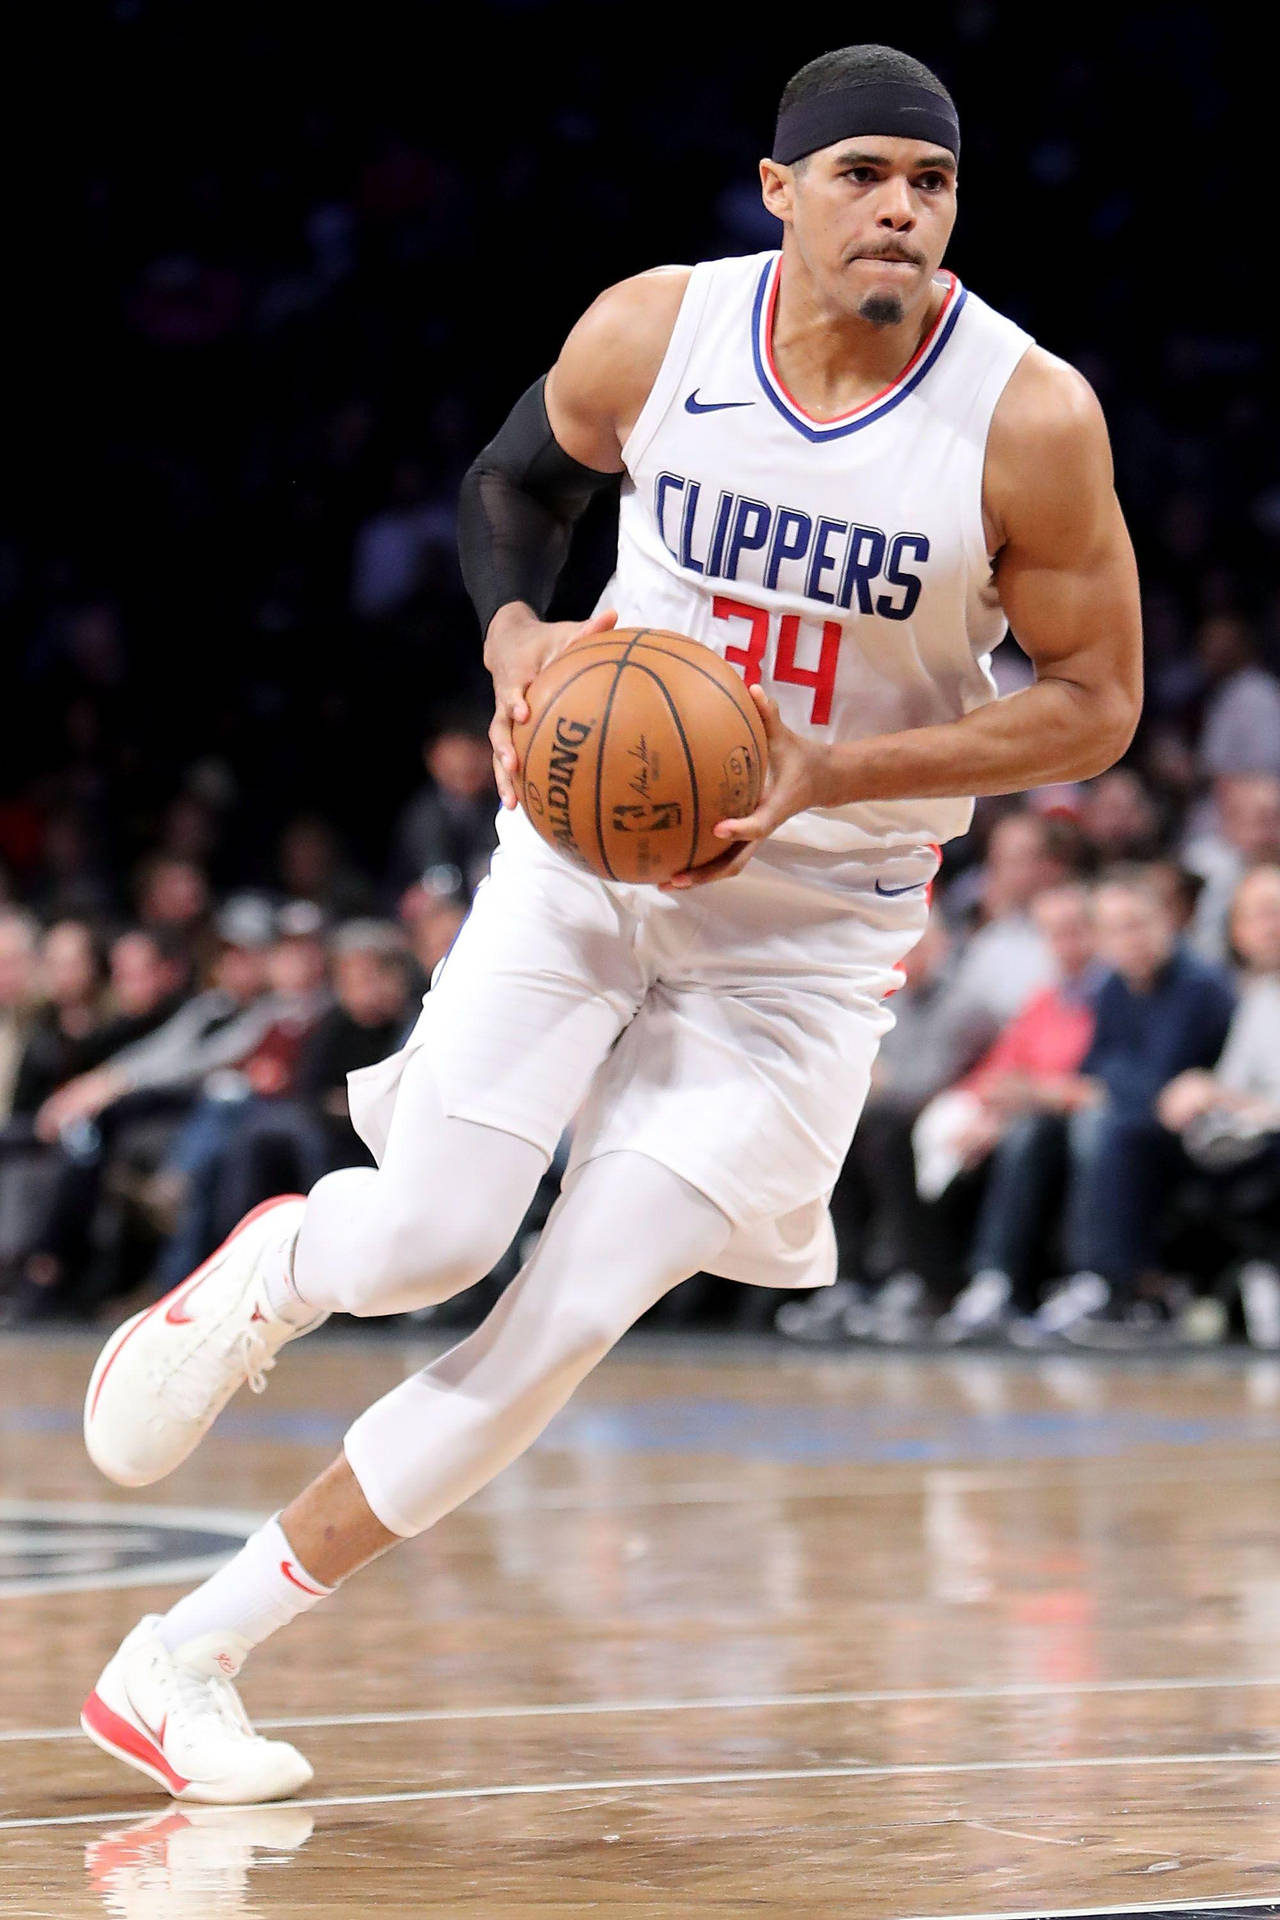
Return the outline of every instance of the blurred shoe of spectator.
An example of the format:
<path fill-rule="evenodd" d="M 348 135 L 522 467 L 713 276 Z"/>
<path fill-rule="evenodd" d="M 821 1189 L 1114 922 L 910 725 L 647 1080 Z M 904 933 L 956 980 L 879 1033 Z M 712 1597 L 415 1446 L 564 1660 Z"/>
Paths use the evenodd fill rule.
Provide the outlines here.
<path fill-rule="evenodd" d="M 1164 1203 L 1181 1161 L 1176 1137 L 1157 1118 L 1156 1103 L 1164 1085 L 1187 1069 L 1212 1067 L 1221 1052 L 1234 1006 L 1234 992 L 1226 973 L 1203 962 L 1179 941 L 1161 897 L 1141 868 L 1108 876 L 1096 888 L 1095 911 L 1100 955 L 1111 969 L 1098 998 L 1097 1021 L 1070 1113 L 1041 1116 L 1024 1144 L 1023 1176 L 1044 1192 L 1051 1177 L 1051 1165 L 1065 1155 L 1066 1204 L 1062 1236 L 1070 1276 L 1015 1333 L 1031 1344 L 1071 1330 L 1081 1320 L 1110 1311 L 1124 1317 L 1133 1306 L 1138 1282 L 1155 1272 Z"/>
<path fill-rule="evenodd" d="M 968 1077 L 934 1103 L 920 1130 L 923 1157 L 949 1151 L 956 1171 L 974 1169 L 990 1156 L 990 1169 L 967 1263 L 968 1283 L 938 1324 L 939 1337 L 949 1343 L 990 1334 L 1010 1317 L 1017 1293 L 1031 1280 L 1037 1246 L 1042 1239 L 1046 1194 L 1028 1179 L 1028 1146 L 1038 1134 L 1041 1116 L 1069 1113 L 1081 1100 L 1080 1066 L 1093 1039 L 1097 1002 L 1106 971 L 1097 956 L 1092 897 L 1084 886 L 1073 884 L 1047 890 L 1035 902 L 1032 915 L 1054 961 L 1055 983 L 1034 995 Z M 1031 1170 L 1041 1164 L 1032 1152 Z"/>
<path fill-rule="evenodd" d="M 497 796 L 493 778 L 492 753 L 483 716 L 461 707 L 445 712 L 424 742 L 423 758 L 430 782 L 405 806 L 395 826 L 389 881 L 396 896 L 415 882 L 438 894 L 454 895 L 468 902 L 487 870 L 496 841 Z"/>
<path fill-rule="evenodd" d="M 1183 863 L 1204 882 L 1189 936 L 1195 949 L 1211 961 L 1227 959 L 1227 923 L 1236 888 L 1244 873 L 1257 864 L 1280 862 L 1280 777 L 1266 773 L 1223 775 L 1214 784 L 1211 822 L 1187 841 L 1183 851 Z"/>
<path fill-rule="evenodd" d="M 1222 1053 L 1214 1070 L 1189 1069 L 1165 1085 L 1156 1104 L 1159 1120 L 1178 1137 L 1191 1163 L 1209 1180 L 1211 1208 L 1230 1251 L 1243 1261 L 1237 1276 L 1246 1332 L 1254 1346 L 1280 1348 L 1280 867 L 1257 867 L 1242 880 L 1233 902 L 1230 921 L 1231 944 L 1243 964 L 1240 995 Z"/>

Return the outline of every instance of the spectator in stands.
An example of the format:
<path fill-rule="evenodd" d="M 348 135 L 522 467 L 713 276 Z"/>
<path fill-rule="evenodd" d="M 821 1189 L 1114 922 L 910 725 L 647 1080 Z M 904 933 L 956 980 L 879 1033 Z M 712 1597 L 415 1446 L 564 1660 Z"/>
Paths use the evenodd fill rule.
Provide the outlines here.
<path fill-rule="evenodd" d="M 305 1045 L 331 1004 L 327 985 L 328 953 L 320 910 L 308 901 L 292 901 L 278 911 L 265 961 L 266 993 L 252 1004 L 237 1056 L 208 1073 L 196 1102 L 146 1190 L 146 1202 L 158 1225 L 174 1229 L 152 1276 L 155 1289 L 162 1292 L 186 1276 L 229 1231 L 237 1218 L 238 1175 L 227 1178 L 239 1134 L 272 1133 L 275 1106 L 293 1095 Z"/>
<path fill-rule="evenodd" d="M 775 1325 L 787 1337 L 804 1341 L 832 1340 L 848 1335 L 898 1341 L 915 1331 L 928 1288 L 939 1286 L 949 1266 L 947 1239 L 934 1209 L 924 1206 L 916 1192 L 910 1130 L 923 1104 L 973 1062 L 986 1026 L 965 1027 L 953 1017 L 948 966 L 953 943 L 942 919 L 935 915 L 918 943 L 901 963 L 905 983 L 894 997 L 895 1025 L 883 1040 L 873 1071 L 871 1090 L 831 1204 L 842 1257 L 842 1277 L 803 1300 L 787 1300 L 776 1310 Z M 867 1299 L 862 1282 L 876 1286 L 874 1297 Z"/>
<path fill-rule="evenodd" d="M 438 965 L 445 959 L 466 917 L 467 908 L 455 895 L 435 893 L 424 887 L 415 886 L 407 890 L 400 900 L 399 918 L 406 930 L 412 953 L 425 981 L 430 983 Z"/>
<path fill-rule="evenodd" d="M 17 1072 L 12 1097 L 12 1113 L 34 1125 L 36 1113 L 50 1095 L 83 1066 L 90 1041 L 103 1026 L 108 1012 L 105 991 L 106 959 L 92 927 L 80 920 L 61 920 L 47 930 L 40 945 L 39 974 L 43 1002 L 30 1029 Z"/>
<path fill-rule="evenodd" d="M 81 1120 L 91 1120 L 122 1099 L 137 1093 L 193 1090 L 217 1069 L 239 1064 L 252 1053 L 278 1015 L 278 1004 L 268 999 L 268 955 L 273 933 L 273 914 L 263 899 L 248 894 L 231 899 L 216 917 L 215 932 L 218 942 L 209 987 L 184 1002 L 161 1027 L 110 1057 L 102 1065 L 67 1082 L 45 1102 L 39 1121 L 46 1138 Z"/>
<path fill-rule="evenodd" d="M 135 892 L 138 920 L 143 927 L 173 930 L 182 937 L 191 963 L 197 962 L 212 905 L 209 881 L 204 869 L 193 860 L 168 854 L 158 854 L 143 863 L 138 875 Z"/>
<path fill-rule="evenodd" d="M 0 1128 L 10 1119 L 21 1060 L 37 1006 L 39 929 L 34 917 L 19 909 L 0 909 Z"/>
<path fill-rule="evenodd" d="M 317 815 L 304 814 L 294 817 L 282 834 L 279 847 L 278 868 L 282 890 L 288 899 L 315 905 L 330 924 L 368 910 L 373 893 L 366 879 L 346 859 L 338 837 L 330 823 Z"/>
<path fill-rule="evenodd" d="M 1239 884 L 1230 915 L 1231 947 L 1242 963 L 1241 991 L 1221 1056 L 1213 1070 L 1188 1069 L 1169 1082 L 1158 1097 L 1157 1114 L 1163 1125 L 1178 1136 L 1190 1161 L 1208 1179 L 1211 1209 L 1230 1252 L 1245 1256 L 1237 1275 L 1246 1331 L 1254 1346 L 1280 1348 L 1280 866 L 1254 868 Z"/>
<path fill-rule="evenodd" d="M 416 882 L 434 891 L 468 901 L 487 869 L 496 841 L 497 798 L 493 780 L 492 754 L 483 717 L 470 709 L 455 708 L 444 711 L 424 742 L 423 758 L 430 782 L 404 808 L 394 830 L 390 883 L 396 895 Z"/>
<path fill-rule="evenodd" d="M 1223 775 L 1214 783 L 1212 817 L 1205 827 L 1188 841 L 1183 854 L 1184 864 L 1204 881 L 1190 936 L 1196 950 L 1211 961 L 1224 961 L 1227 954 L 1227 922 L 1233 897 L 1242 875 L 1255 865 L 1280 862 L 1280 777 L 1266 772 Z"/>
<path fill-rule="evenodd" d="M 1119 861 L 1148 860 L 1157 854 L 1161 838 L 1161 824 L 1158 809 L 1138 773 L 1128 766 L 1117 766 L 1085 785 L 1081 793 L 1079 825 L 1090 854 L 1099 865 L 1111 865 Z"/>
<path fill-rule="evenodd" d="M 1043 1153 L 1065 1144 L 1067 1167 L 1064 1244 L 1070 1276 L 1029 1319 L 1012 1328 L 1012 1337 L 1031 1345 L 1064 1333 L 1079 1337 L 1085 1323 L 1101 1317 L 1129 1319 L 1139 1283 L 1154 1275 L 1165 1189 L 1179 1162 L 1176 1139 L 1156 1117 L 1156 1099 L 1169 1080 L 1189 1068 L 1210 1068 L 1221 1052 L 1235 1000 L 1230 980 L 1179 943 L 1162 897 L 1141 868 L 1115 871 L 1099 885 L 1095 897 L 1099 950 L 1111 969 L 1099 996 L 1094 1037 L 1075 1081 L 1063 1084 L 1064 1121 L 1047 1120 L 1039 1145 Z"/>
<path fill-rule="evenodd" d="M 1280 681 L 1263 666 L 1257 634 L 1249 622 L 1236 613 L 1211 614 L 1196 637 L 1199 662 L 1211 689 L 1204 709 L 1198 752 L 1201 769 L 1210 777 L 1265 773 L 1280 778 Z"/>
<path fill-rule="evenodd" d="M 1097 1002 L 1105 971 L 1097 956 L 1092 896 L 1077 882 L 1046 890 L 1033 904 L 1033 919 L 1053 959 L 1055 981 L 1030 998 L 968 1077 L 933 1105 L 948 1135 L 946 1146 L 959 1169 L 972 1170 L 989 1161 L 989 1170 L 967 1265 L 968 1283 L 938 1324 L 939 1337 L 948 1343 L 989 1335 L 1008 1322 L 1016 1297 L 1032 1279 L 1047 1197 L 1039 1176 L 1045 1160 L 1038 1143 L 1047 1115 L 1051 1126 L 1080 1102 L 1079 1070 L 1093 1037 Z"/>
<path fill-rule="evenodd" d="M 55 1083 L 34 1112 L 34 1138 L 47 1146 L 39 1207 L 12 1256 L 18 1275 L 5 1306 L 10 1325 L 91 1304 L 95 1289 L 109 1290 L 109 1283 L 90 1258 L 105 1167 L 112 1157 L 130 1151 L 129 1126 L 151 1116 L 124 1106 L 95 1120 L 59 1110 L 58 1094 L 68 1078 L 93 1070 L 128 1046 L 161 1028 L 177 1011 L 185 996 L 190 971 L 182 937 L 171 929 L 134 928 L 116 937 L 109 956 L 109 1017 L 98 1020 L 91 983 L 95 980 L 93 944 L 79 928 L 62 958 L 75 993 L 59 1011 L 63 1022 L 70 1013 L 79 1035 L 58 1024 L 44 1033 L 54 1044 L 43 1068 Z M 29 1098 L 40 1075 L 33 1072 L 24 1091 L 21 1069 L 18 1094 Z"/>
<path fill-rule="evenodd" d="M 952 1017 L 958 1025 L 984 1027 L 988 1042 L 1051 976 L 1052 960 L 1030 914 L 1031 903 L 1040 892 L 1070 877 L 1070 864 L 1057 823 L 1025 808 L 1006 813 L 993 827 L 981 873 L 979 902 L 982 924 L 970 937 L 959 959 L 951 989 Z"/>

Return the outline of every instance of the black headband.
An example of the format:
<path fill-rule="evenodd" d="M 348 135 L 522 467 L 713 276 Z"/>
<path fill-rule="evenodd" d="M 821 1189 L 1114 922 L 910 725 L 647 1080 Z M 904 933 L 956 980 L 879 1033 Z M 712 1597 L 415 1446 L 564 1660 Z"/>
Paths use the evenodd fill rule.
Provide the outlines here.
<path fill-rule="evenodd" d="M 960 145 L 958 119 L 952 105 L 940 95 L 924 87 L 896 81 L 872 81 L 814 95 L 785 108 L 778 117 L 772 156 L 778 163 L 788 165 L 821 148 L 853 135 L 892 136 L 932 141 L 947 149 L 958 159 Z"/>

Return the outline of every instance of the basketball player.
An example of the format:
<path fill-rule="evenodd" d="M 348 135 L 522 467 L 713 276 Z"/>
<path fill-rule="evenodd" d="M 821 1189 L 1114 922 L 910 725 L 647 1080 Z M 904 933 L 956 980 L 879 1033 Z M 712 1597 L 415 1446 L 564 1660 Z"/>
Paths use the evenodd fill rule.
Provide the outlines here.
<path fill-rule="evenodd" d="M 201 1270 L 107 1341 L 86 1397 L 86 1444 L 102 1471 L 125 1486 L 152 1483 L 185 1458 L 241 1383 L 259 1391 L 279 1349 L 336 1310 L 377 1316 L 442 1301 L 487 1273 L 512 1238 L 563 1128 L 578 1115 L 564 1190 L 532 1257 L 477 1330 L 357 1418 L 336 1461 L 202 1586 L 128 1634 L 84 1706 L 90 1737 L 183 1799 L 247 1802 L 291 1794 L 312 1772 L 292 1746 L 254 1734 L 230 1682 L 250 1650 L 387 1548 L 432 1526 L 523 1451 L 612 1345 L 663 1294 L 698 1268 L 767 1286 L 831 1281 L 836 1255 L 826 1203 L 857 1121 L 900 960 L 922 932 L 941 843 L 966 829 L 973 796 L 1098 775 L 1130 742 L 1141 700 L 1138 592 L 1100 411 L 1086 383 L 941 268 L 956 209 L 957 111 L 938 78 L 902 52 L 862 45 L 817 58 L 787 84 L 761 187 L 783 230 L 781 252 L 649 271 L 602 294 L 472 468 L 460 499 L 461 553 L 497 695 L 492 737 L 503 809 L 493 870 L 402 1054 L 351 1077 L 352 1118 L 379 1162 L 258 1208 Z M 598 881 L 547 847 L 514 805 L 512 732 L 531 680 L 566 644 L 617 619 L 691 634 L 740 668 L 757 699 L 771 748 L 767 790 L 752 816 L 721 823 L 722 858 L 657 890 Z M 543 619 L 578 513 L 622 474 L 617 569 L 600 612 L 584 624 Z M 986 663 L 1009 619 L 1036 668 L 1032 687 L 996 702 Z"/>

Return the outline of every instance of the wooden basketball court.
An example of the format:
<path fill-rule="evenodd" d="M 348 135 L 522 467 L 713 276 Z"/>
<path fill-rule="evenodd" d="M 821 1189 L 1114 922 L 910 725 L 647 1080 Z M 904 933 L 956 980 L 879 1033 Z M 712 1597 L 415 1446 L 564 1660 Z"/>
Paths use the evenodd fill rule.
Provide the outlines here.
<path fill-rule="evenodd" d="M 681 1915 L 945 1916 L 1280 1909 L 1280 1364 L 1233 1355 L 1156 1362 L 802 1353 L 761 1344 L 632 1338 L 587 1384 L 537 1448 L 439 1529 L 380 1563 L 256 1655 L 242 1686 L 251 1711 L 309 1753 L 317 1779 L 298 1802 L 247 1810 L 183 1809 L 98 1753 L 75 1731 L 80 1699 L 138 1614 L 161 1607 L 331 1456 L 350 1417 L 434 1347 L 321 1336 L 286 1355 L 265 1399 L 240 1398 L 193 1461 L 161 1487 L 126 1495 L 97 1478 L 81 1451 L 78 1410 L 96 1341 L 14 1338 L 0 1346 L 0 1626 L 0 1913 L 183 1920 L 383 1912 L 536 1920 L 617 1910 L 635 1920 Z"/>

